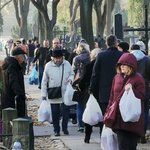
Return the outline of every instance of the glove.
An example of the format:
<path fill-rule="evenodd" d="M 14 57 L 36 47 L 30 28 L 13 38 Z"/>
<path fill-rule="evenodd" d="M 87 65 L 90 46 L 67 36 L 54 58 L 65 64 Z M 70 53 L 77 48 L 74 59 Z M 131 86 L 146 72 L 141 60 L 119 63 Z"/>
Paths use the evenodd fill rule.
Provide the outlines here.
<path fill-rule="evenodd" d="M 42 97 L 42 100 L 47 100 L 47 98 L 46 97 Z"/>

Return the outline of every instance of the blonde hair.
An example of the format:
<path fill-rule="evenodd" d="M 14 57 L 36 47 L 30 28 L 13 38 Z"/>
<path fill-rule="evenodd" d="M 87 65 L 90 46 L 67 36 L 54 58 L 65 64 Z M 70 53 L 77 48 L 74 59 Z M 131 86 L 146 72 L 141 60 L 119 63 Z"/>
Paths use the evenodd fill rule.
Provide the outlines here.
<path fill-rule="evenodd" d="M 89 52 L 90 53 L 89 45 L 85 43 L 79 43 L 78 48 L 77 46 L 76 52 L 78 55 L 85 52 Z"/>
<path fill-rule="evenodd" d="M 128 69 L 128 73 L 126 75 L 130 76 L 131 75 L 135 74 L 135 72 L 133 68 L 134 67 L 132 67 L 128 65 L 126 65 Z M 121 65 L 122 65 L 124 64 L 119 64 L 116 68 L 117 74 L 122 74 L 120 75 L 124 74 L 121 72 Z"/>
<path fill-rule="evenodd" d="M 101 49 L 100 48 L 96 48 L 92 50 L 90 54 L 91 54 L 91 60 L 94 60 L 101 51 Z"/>

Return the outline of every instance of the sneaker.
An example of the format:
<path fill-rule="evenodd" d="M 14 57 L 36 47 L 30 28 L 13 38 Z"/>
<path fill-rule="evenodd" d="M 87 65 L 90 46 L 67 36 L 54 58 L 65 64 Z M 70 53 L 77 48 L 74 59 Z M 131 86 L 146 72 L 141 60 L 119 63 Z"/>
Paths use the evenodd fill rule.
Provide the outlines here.
<path fill-rule="evenodd" d="M 84 128 L 82 127 L 81 126 L 78 130 L 78 132 L 84 133 L 82 132 L 84 132 Z"/>

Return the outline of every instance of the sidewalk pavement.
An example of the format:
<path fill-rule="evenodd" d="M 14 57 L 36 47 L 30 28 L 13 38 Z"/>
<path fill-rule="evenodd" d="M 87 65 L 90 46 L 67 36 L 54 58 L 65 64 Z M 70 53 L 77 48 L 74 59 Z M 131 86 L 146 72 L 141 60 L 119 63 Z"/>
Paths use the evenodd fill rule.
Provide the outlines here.
<path fill-rule="evenodd" d="M 73 124 L 69 121 L 68 129 L 69 131 L 69 135 L 64 135 L 61 131 L 61 136 L 57 137 L 55 137 L 53 132 L 53 128 L 52 124 L 48 124 L 45 126 L 34 126 L 34 136 L 43 136 L 50 135 L 51 137 L 51 139 L 59 139 L 71 150 L 102 150 L 100 147 L 100 141 L 99 132 L 99 128 L 97 127 L 93 127 L 93 130 L 90 141 L 90 144 L 85 144 L 84 141 L 84 133 L 80 133 L 77 131 L 78 127 L 77 124 Z M 27 83 L 28 77 L 28 75 L 25 75 L 25 83 L 26 93 L 30 96 L 28 97 L 34 98 L 34 101 L 31 101 L 30 105 L 40 105 L 41 101 L 42 102 L 41 98 L 41 94 L 39 88 L 38 90 L 38 85 L 30 85 Z M 137 150 L 150 150 L 150 140 L 145 144 L 138 144 L 138 146 Z M 59 143 L 58 144 L 59 146 Z"/>

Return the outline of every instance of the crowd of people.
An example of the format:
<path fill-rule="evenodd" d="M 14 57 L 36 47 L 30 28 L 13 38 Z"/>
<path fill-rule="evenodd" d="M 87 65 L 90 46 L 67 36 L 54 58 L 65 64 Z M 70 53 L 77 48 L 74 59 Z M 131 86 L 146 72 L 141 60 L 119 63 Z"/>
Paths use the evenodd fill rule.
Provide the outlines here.
<path fill-rule="evenodd" d="M 112 128 L 113 131 L 117 134 L 119 150 L 136 150 L 137 143 L 139 138 L 141 143 L 146 143 L 145 135 L 147 130 L 149 110 L 149 100 L 150 64 L 150 57 L 146 55 L 146 50 L 142 41 L 138 41 L 132 45 L 125 41 L 119 41 L 115 35 L 108 35 L 105 42 L 106 49 L 101 50 L 99 39 L 95 40 L 95 47 L 92 51 L 86 39 L 81 39 L 76 45 L 75 50 L 71 53 L 62 46 L 59 38 L 54 38 L 52 42 L 52 48 L 50 48 L 50 41 L 46 39 L 43 41 L 43 45 L 39 45 L 38 41 L 34 41 L 34 43 L 30 40 L 20 39 L 15 42 L 11 41 L 9 50 L 6 51 L 7 56 L 4 61 L 2 66 L 3 74 L 2 107 L 2 109 L 9 107 L 15 108 L 17 103 L 18 117 L 25 117 L 25 94 L 24 79 L 23 75 L 30 74 L 33 66 L 36 66 L 39 77 L 38 87 L 41 91 L 42 100 L 48 100 L 51 106 L 54 132 L 55 136 L 60 136 L 61 129 L 65 135 L 69 135 L 68 127 L 69 113 L 71 106 L 64 105 L 64 95 L 68 83 L 70 83 L 75 90 L 81 93 L 77 101 L 78 103 L 74 106 L 76 109 L 76 115 L 78 126 L 78 132 L 85 133 L 84 143 L 90 143 L 90 139 L 92 132 L 92 126 L 83 122 L 82 117 L 84 111 L 90 94 L 93 94 L 99 104 L 103 115 L 105 114 L 110 106 L 117 98 L 122 90 L 127 91 L 132 88 L 136 97 L 141 99 L 142 113 L 138 122 L 124 122 L 121 117 L 120 113 L 117 114 L 116 120 Z M 62 96 L 61 98 L 49 99 L 47 93 L 47 89 L 50 88 L 58 87 L 61 86 Z M 100 122 L 96 125 L 99 127 L 100 137 L 101 137 L 103 126 L 103 122 Z M 62 124 L 60 128 L 60 115 L 62 119 Z M 10 96 L 13 101 L 10 101 Z"/>

